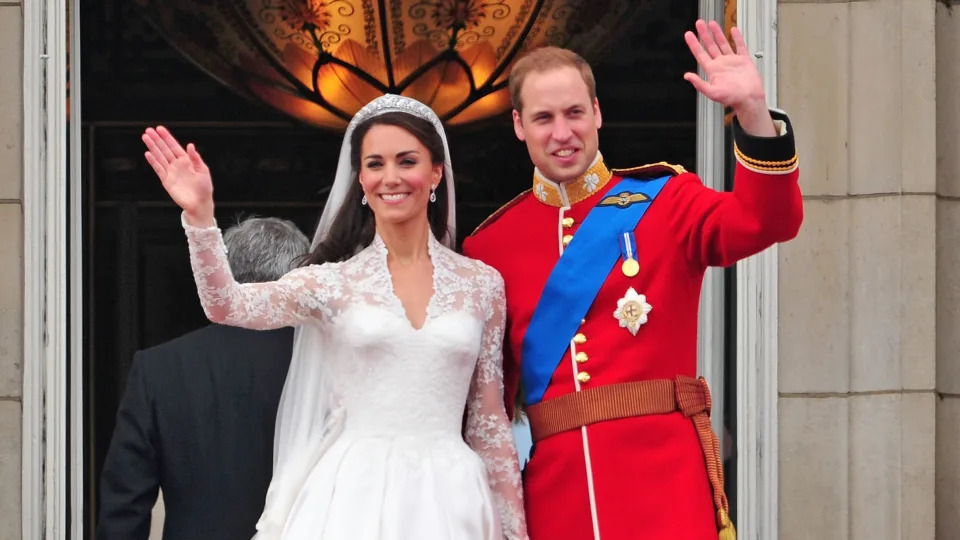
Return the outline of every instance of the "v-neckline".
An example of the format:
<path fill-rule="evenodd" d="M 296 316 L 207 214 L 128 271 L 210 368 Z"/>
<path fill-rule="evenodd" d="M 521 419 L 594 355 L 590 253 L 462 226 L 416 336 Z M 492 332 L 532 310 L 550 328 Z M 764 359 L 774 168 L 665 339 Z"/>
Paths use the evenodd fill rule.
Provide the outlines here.
<path fill-rule="evenodd" d="M 423 321 L 419 327 L 414 324 L 396 290 L 393 276 L 388 263 L 388 249 L 379 234 L 375 234 L 374 245 L 380 256 L 384 269 L 387 282 L 387 288 L 398 315 L 402 317 L 414 332 L 421 332 L 432 319 L 434 314 L 434 303 L 437 296 L 437 259 L 436 240 L 431 232 L 428 237 L 427 245 L 429 258 L 431 266 L 431 291 L 426 307 Z"/>

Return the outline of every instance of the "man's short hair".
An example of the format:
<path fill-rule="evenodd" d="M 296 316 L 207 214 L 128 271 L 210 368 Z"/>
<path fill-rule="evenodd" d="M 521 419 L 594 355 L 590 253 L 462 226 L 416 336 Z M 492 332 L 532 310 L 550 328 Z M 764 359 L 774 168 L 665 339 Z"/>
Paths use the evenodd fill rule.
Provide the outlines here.
<path fill-rule="evenodd" d="M 226 230 L 223 236 L 227 251 L 227 256 L 234 278 L 241 283 L 257 283 L 275 281 L 294 268 L 298 267 L 299 259 L 309 251 L 310 244 L 306 236 L 291 221 L 270 217 L 251 217 L 240 221 Z"/>
<path fill-rule="evenodd" d="M 524 55 L 512 66 L 509 78 L 509 87 L 513 108 L 519 112 L 522 112 L 521 92 L 524 81 L 530 73 L 541 73 L 566 67 L 572 67 L 578 71 L 587 87 L 592 102 L 596 97 L 596 82 L 591 68 L 585 59 L 575 52 L 555 46 L 538 47 Z"/>

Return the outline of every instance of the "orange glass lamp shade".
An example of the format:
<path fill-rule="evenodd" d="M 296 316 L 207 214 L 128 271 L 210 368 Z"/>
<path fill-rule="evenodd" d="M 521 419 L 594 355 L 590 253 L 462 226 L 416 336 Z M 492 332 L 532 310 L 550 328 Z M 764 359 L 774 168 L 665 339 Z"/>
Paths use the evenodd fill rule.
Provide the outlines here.
<path fill-rule="evenodd" d="M 324 128 L 343 129 L 360 106 L 385 93 L 403 94 L 429 104 L 447 124 L 457 125 L 486 118 L 510 109 L 507 82 L 510 67 L 524 50 L 547 44 L 566 46 L 587 56 L 603 47 L 612 29 L 619 27 L 645 3 L 634 0 L 325 0 L 135 0 L 155 27 L 191 60 L 220 81 L 247 96 L 258 99 L 301 120 Z"/>

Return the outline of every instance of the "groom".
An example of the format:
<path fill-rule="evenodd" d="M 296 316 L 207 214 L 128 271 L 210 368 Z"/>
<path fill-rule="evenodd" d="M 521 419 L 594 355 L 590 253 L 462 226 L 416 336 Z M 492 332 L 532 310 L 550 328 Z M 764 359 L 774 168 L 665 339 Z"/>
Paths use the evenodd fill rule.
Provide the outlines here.
<path fill-rule="evenodd" d="M 720 452 L 709 422 L 710 398 L 704 380 L 695 378 L 698 304 L 703 275 L 708 266 L 727 266 L 797 234 L 803 217 L 792 128 L 785 115 L 769 112 L 761 79 L 738 30 L 732 32 L 736 50 L 731 47 L 718 24 L 697 21 L 697 35 L 687 31 L 685 39 L 707 80 L 688 72 L 684 78 L 707 97 L 733 109 L 736 165 L 734 192 L 719 193 L 704 187 L 697 176 L 666 162 L 620 170 L 607 168 L 597 148 L 602 119 L 590 65 L 573 52 L 552 47 L 534 50 L 516 63 L 510 76 L 515 134 L 525 143 L 535 167 L 531 187 L 490 217 L 464 243 L 464 253 L 494 266 L 505 278 L 508 314 L 504 367 L 508 412 L 519 386 L 535 447 L 524 474 L 528 531 L 533 540 L 560 538 L 622 540 L 665 538 L 676 540 L 731 539 L 735 536 L 724 491 Z"/>

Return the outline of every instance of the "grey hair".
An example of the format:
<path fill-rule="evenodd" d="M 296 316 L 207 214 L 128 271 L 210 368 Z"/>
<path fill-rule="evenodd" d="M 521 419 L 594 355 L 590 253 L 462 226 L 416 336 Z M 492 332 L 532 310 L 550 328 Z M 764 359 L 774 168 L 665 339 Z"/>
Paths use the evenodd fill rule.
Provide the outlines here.
<path fill-rule="evenodd" d="M 310 244 L 306 236 L 291 221 L 270 217 L 251 217 L 240 221 L 226 230 L 223 235 L 230 267 L 235 279 L 241 283 L 257 283 L 274 281 L 298 266 L 301 259 L 309 250 Z"/>

